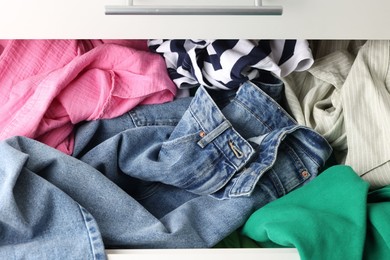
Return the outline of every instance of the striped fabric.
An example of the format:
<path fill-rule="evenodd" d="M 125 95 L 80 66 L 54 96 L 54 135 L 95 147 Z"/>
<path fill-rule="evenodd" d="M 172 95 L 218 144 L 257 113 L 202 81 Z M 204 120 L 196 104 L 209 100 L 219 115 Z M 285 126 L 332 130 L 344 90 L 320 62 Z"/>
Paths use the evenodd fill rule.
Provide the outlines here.
<path fill-rule="evenodd" d="M 336 51 L 343 50 L 350 52 L 352 55 L 356 56 L 356 51 L 358 51 L 361 46 L 367 41 L 365 40 L 309 40 L 310 47 L 312 51 L 314 59 L 318 59 Z"/>
<path fill-rule="evenodd" d="M 289 74 L 293 71 L 303 71 L 309 68 L 314 62 L 307 40 L 149 40 L 148 45 L 151 50 L 161 54 L 165 59 L 169 74 L 171 78 L 180 89 L 186 89 L 202 85 L 210 88 L 229 89 L 237 88 L 241 84 L 249 80 L 259 79 L 261 70 L 271 72 L 278 76 L 285 76 Z"/>
<path fill-rule="evenodd" d="M 295 73 L 283 78 L 286 88 L 286 99 L 291 113 L 299 123 L 310 127 L 323 134 L 335 150 L 338 161 L 351 166 L 360 176 L 371 184 L 372 188 L 378 188 L 390 184 L 390 77 L 388 73 L 390 62 L 390 41 L 367 41 L 362 47 L 355 43 L 344 45 L 340 43 L 329 42 L 330 46 L 322 46 L 327 50 L 332 52 L 326 55 L 321 49 L 315 51 L 321 52 L 323 57 L 316 59 L 314 64 L 307 72 Z M 334 51 L 337 43 L 341 49 Z"/>

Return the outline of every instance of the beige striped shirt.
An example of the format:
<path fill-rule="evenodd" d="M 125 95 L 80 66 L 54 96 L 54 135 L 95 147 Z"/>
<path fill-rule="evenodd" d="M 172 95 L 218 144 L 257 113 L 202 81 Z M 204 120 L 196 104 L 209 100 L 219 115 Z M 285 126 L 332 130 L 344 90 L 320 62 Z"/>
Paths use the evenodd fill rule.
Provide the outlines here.
<path fill-rule="evenodd" d="M 390 54 L 390 41 L 369 41 L 365 42 L 359 41 L 326 41 L 324 42 L 314 42 L 313 53 L 315 61 L 312 67 L 304 72 L 296 72 L 282 79 L 285 83 L 287 103 L 290 111 L 298 123 L 311 127 L 324 136 L 334 149 L 338 163 L 350 165 L 360 176 L 371 184 L 372 188 L 378 188 L 390 184 L 390 78 L 389 74 Z"/>

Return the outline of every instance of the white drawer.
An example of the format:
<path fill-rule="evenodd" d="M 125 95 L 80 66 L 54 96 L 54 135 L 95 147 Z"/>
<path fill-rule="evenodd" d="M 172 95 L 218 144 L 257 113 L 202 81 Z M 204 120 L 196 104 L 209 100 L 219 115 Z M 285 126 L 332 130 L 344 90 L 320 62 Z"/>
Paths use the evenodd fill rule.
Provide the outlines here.
<path fill-rule="evenodd" d="M 283 14 L 279 16 L 228 16 L 166 15 L 162 16 L 148 15 L 135 16 L 125 15 L 105 15 L 105 6 L 112 5 L 125 5 L 127 0 L 31 0 L 17 0 L 7 1 L 3 0 L 0 4 L 0 38 L 129 38 L 145 39 L 156 38 L 207 38 L 211 39 L 222 38 L 270 38 L 334 39 L 377 39 L 390 38 L 390 32 L 385 25 L 390 23 L 390 2 L 386 0 L 378 0 L 369 2 L 361 0 L 345 0 L 341 1 L 333 0 L 263 0 L 263 6 L 283 6 Z M 231 3 L 253 4 L 253 0 L 215 0 L 224 3 Z M 160 3 L 164 0 L 135 0 L 134 3 L 148 3 L 152 1 Z M 199 4 L 210 3 L 205 0 L 192 0 Z M 165 0 L 173 2 L 192 2 L 188 0 Z"/>
<path fill-rule="evenodd" d="M 152 260 L 156 259 L 163 260 L 180 260 L 184 259 L 189 260 L 235 260 L 239 259 L 248 260 L 299 260 L 300 258 L 297 249 L 262 249 L 173 249 L 139 250 L 107 250 L 107 254 L 108 260 L 125 260 L 129 259 L 134 260 Z"/>
<path fill-rule="evenodd" d="M 61 39 L 69 38 L 74 39 L 126 39 L 177 38 L 220 39 L 235 38 L 258 39 L 264 38 L 277 39 L 390 39 L 390 32 L 385 25 L 390 24 L 390 1 L 378 0 L 371 2 L 360 0 L 346 0 L 342 1 L 330 0 L 263 0 L 264 5 L 283 6 L 283 14 L 279 16 L 211 16 L 177 15 L 159 16 L 149 15 L 141 16 L 119 15 L 105 15 L 105 5 L 124 5 L 128 2 L 124 0 L 22 0 L 2 1 L 0 3 L 0 38 L 12 39 L 17 38 L 32 39 L 36 38 Z M 240 258 L 248 260 L 255 259 L 300 259 L 296 249 L 203 249 L 199 250 L 187 249 L 178 250 L 107 250 L 108 258 L 113 260 L 124 259 L 142 260 L 157 259 L 163 260 L 188 259 L 222 259 L 227 260 Z M 254 0 L 238 0 L 243 3 L 250 4 Z M 202 0 L 205 4 L 209 1 Z"/>

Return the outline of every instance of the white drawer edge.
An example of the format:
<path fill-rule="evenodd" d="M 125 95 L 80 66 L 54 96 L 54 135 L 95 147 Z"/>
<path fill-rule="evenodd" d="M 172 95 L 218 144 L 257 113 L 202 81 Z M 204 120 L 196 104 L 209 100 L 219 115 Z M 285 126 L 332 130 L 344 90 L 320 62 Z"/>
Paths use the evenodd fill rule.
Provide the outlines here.
<path fill-rule="evenodd" d="M 270 260 L 283 260 L 287 259 L 292 260 L 299 260 L 300 258 L 297 249 L 293 248 L 274 249 L 266 248 L 239 248 L 235 249 L 230 249 L 134 249 L 106 250 L 106 253 L 109 260 L 122 260 L 126 259 L 137 260 L 150 260 L 154 259 L 163 260 L 184 260 L 182 259 L 190 260 L 233 260 L 257 260 L 261 259 Z"/>

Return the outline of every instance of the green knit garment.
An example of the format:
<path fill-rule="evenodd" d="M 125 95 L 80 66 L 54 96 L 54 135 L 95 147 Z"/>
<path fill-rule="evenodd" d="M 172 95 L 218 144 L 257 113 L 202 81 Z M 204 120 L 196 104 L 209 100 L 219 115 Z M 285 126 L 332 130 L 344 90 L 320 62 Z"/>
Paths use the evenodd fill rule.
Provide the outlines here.
<path fill-rule="evenodd" d="M 348 166 L 337 165 L 326 170 L 310 183 L 263 207 L 253 213 L 242 228 L 242 234 L 255 241 L 258 247 L 296 247 L 302 260 L 341 259 L 373 259 L 377 260 L 390 259 L 390 186 L 373 191 L 369 191 L 369 185 L 364 181 Z"/>

